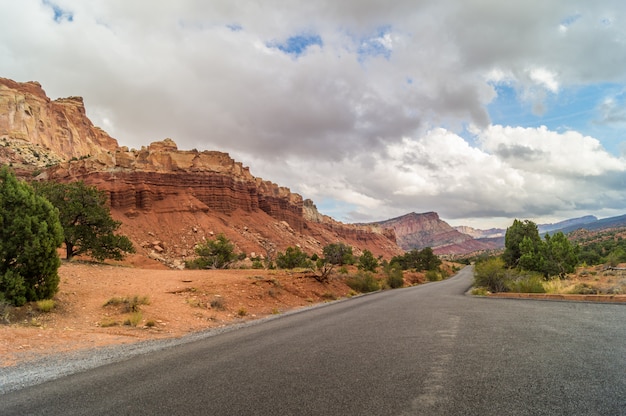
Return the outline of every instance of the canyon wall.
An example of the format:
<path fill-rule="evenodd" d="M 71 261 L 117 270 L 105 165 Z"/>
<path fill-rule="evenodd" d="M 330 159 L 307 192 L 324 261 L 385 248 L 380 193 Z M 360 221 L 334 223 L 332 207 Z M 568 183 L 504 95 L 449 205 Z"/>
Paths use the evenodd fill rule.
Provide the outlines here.
<path fill-rule="evenodd" d="M 356 255 L 367 249 L 378 255 L 389 257 L 402 252 L 395 242 L 394 232 L 377 226 L 360 226 L 343 224 L 318 213 L 312 202 L 306 207 L 302 197 L 286 188 L 253 176 L 248 168 L 233 160 L 226 152 L 180 150 L 171 138 L 155 142 L 136 151 L 119 146 L 117 141 L 92 123 L 86 115 L 83 99 L 79 97 L 50 100 L 38 82 L 20 83 L 0 77 L 0 163 L 11 165 L 18 175 L 27 179 L 65 181 L 81 180 L 107 192 L 113 217 L 122 223 L 122 232 L 128 235 L 141 253 L 171 264 L 193 254 L 194 244 L 222 232 L 248 255 L 270 255 L 289 246 L 299 246 L 310 254 L 321 253 L 323 246 L 330 243 L 341 242 L 354 246 Z"/>

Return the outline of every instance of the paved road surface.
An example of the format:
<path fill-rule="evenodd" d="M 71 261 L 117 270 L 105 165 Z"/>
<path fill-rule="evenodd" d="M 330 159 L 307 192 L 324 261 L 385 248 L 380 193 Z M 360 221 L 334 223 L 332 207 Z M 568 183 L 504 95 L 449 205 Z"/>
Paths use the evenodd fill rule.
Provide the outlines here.
<path fill-rule="evenodd" d="M 626 309 L 625 305 L 477 298 L 464 295 L 471 283 L 471 268 L 466 268 L 450 280 L 401 290 L 393 290 L 343 301 L 120 362 L 0 396 L 0 415 L 157 415 L 573 415 L 626 415 Z"/>

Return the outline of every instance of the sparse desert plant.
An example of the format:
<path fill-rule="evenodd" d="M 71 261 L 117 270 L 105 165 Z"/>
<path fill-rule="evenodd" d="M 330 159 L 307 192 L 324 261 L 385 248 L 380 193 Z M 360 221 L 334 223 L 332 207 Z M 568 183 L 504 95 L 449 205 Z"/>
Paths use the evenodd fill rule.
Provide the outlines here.
<path fill-rule="evenodd" d="M 225 310 L 225 302 L 223 298 L 221 297 L 215 297 L 210 303 L 210 305 L 212 309 L 221 310 Z"/>
<path fill-rule="evenodd" d="M 137 312 L 132 312 L 128 318 L 124 321 L 124 325 L 131 326 L 135 327 L 142 321 L 143 317 L 142 313 L 139 311 L 135 311 Z"/>
<path fill-rule="evenodd" d="M 489 293 L 487 289 L 483 287 L 476 287 L 478 288 L 474 288 L 471 290 L 471 294 L 477 296 L 487 296 Z"/>
<path fill-rule="evenodd" d="M 380 289 L 380 283 L 374 276 L 371 272 L 359 271 L 357 273 L 346 278 L 346 284 L 352 289 L 357 292 L 364 293 L 372 292 L 376 291 Z"/>
<path fill-rule="evenodd" d="M 569 293 L 572 294 L 598 294 L 598 291 L 599 292 L 597 288 L 591 284 L 587 283 L 578 283 L 571 289 Z"/>
<path fill-rule="evenodd" d="M 123 312 L 138 312 L 141 305 L 149 305 L 151 300 L 146 296 L 140 296 L 136 295 L 131 298 L 125 297 L 113 297 L 108 300 L 103 306 L 105 307 L 110 306 L 123 306 Z"/>
<path fill-rule="evenodd" d="M 47 299 L 43 300 L 40 300 L 36 302 L 37 307 L 39 311 L 46 313 L 50 312 L 55 306 L 55 301 L 51 299 Z"/>
<path fill-rule="evenodd" d="M 11 323 L 11 319 L 12 311 L 13 306 L 8 302 L 2 299 L 0 299 L 0 324 L 7 324 L 7 325 Z"/>
<path fill-rule="evenodd" d="M 243 307 L 240 307 L 237 312 L 237 315 L 240 317 L 244 317 L 248 315 L 248 314 L 247 310 Z"/>
<path fill-rule="evenodd" d="M 111 327 L 119 325 L 119 322 L 109 318 L 107 318 L 105 319 L 99 323 L 99 326 L 103 328 Z"/>
<path fill-rule="evenodd" d="M 194 297 L 195 298 L 187 298 L 186 301 L 190 306 L 195 307 L 201 307 L 202 305 L 201 301 L 198 299 Z"/>
<path fill-rule="evenodd" d="M 156 322 L 153 320 L 148 320 L 146 323 L 146 327 L 151 328 L 156 326 Z"/>
<path fill-rule="evenodd" d="M 546 293 L 552 293 L 556 294 L 561 293 L 569 293 L 575 288 L 576 284 L 569 280 L 554 279 L 542 282 L 545 290 L 546 290 Z"/>
<path fill-rule="evenodd" d="M 333 301 L 333 300 L 337 300 L 337 296 L 333 293 L 331 292 L 325 292 L 327 293 L 323 293 L 321 296 L 322 299 Z"/>

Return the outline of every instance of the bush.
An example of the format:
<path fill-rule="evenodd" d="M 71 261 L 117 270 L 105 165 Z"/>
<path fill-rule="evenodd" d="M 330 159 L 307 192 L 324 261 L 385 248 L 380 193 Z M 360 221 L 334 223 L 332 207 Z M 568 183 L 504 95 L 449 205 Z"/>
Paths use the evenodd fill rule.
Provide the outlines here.
<path fill-rule="evenodd" d="M 358 269 L 366 271 L 375 272 L 379 265 L 378 261 L 369 250 L 364 250 L 362 255 L 359 258 L 358 265 Z"/>
<path fill-rule="evenodd" d="M 439 281 L 442 280 L 441 274 L 436 270 L 428 270 L 425 275 L 426 279 L 431 282 Z"/>
<path fill-rule="evenodd" d="M 507 282 L 507 287 L 509 291 L 516 293 L 545 293 L 546 291 L 543 282 L 543 277 L 539 274 L 532 273 L 534 274 L 520 276 L 516 279 L 512 279 Z"/>
<path fill-rule="evenodd" d="M 307 254 L 302 251 L 299 247 L 288 247 L 284 253 L 280 253 L 277 255 L 276 262 L 277 267 L 282 269 L 309 268 L 313 267 L 312 261 L 308 258 Z"/>
<path fill-rule="evenodd" d="M 224 234 L 219 234 L 215 240 L 207 240 L 195 246 L 195 252 L 198 257 L 185 263 L 186 267 L 192 269 L 226 269 L 238 258 L 234 251 L 234 245 L 228 240 Z"/>
<path fill-rule="evenodd" d="M 364 293 L 372 292 L 376 291 L 380 289 L 380 283 L 374 276 L 371 272 L 360 271 L 353 275 L 349 276 L 346 280 L 346 284 L 352 289 L 357 292 Z"/>
<path fill-rule="evenodd" d="M 400 269 L 387 267 L 385 271 L 387 276 L 386 280 L 389 287 L 393 289 L 400 288 L 404 286 L 403 272 Z"/>
<path fill-rule="evenodd" d="M 494 293 L 497 292 L 505 292 L 508 290 L 507 283 L 509 278 L 507 270 L 504 267 L 504 261 L 498 257 L 493 257 L 476 264 L 474 272 L 474 285 L 478 287 L 484 287 L 488 290 Z"/>
<path fill-rule="evenodd" d="M 352 251 L 352 247 L 348 245 L 341 243 L 333 243 L 328 245 L 323 248 L 323 253 L 325 258 L 328 262 L 332 264 L 341 266 L 349 264 L 354 264 L 354 257 Z"/>
<path fill-rule="evenodd" d="M 46 300 L 41 300 L 36 302 L 37 307 L 39 311 L 46 313 L 50 312 L 55 306 L 55 301 L 51 299 L 44 299 Z"/>
<path fill-rule="evenodd" d="M 26 302 L 52 298 L 57 291 L 59 282 L 58 269 L 61 263 L 56 249 L 62 245 L 63 233 L 57 210 L 44 198 L 35 194 L 34 190 L 26 183 L 19 180 L 4 166 L 0 171 L 0 301 L 4 300 L 18 306 L 22 305 Z"/>

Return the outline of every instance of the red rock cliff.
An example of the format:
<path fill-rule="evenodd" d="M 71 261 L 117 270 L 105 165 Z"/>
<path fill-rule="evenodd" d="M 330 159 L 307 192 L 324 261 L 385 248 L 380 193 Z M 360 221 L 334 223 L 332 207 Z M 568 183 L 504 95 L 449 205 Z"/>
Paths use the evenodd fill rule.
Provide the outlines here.
<path fill-rule="evenodd" d="M 82 180 L 107 192 L 114 217 L 123 223 L 122 229 L 143 253 L 163 259 L 180 260 L 191 254 L 196 243 L 217 233 L 225 233 L 241 251 L 263 255 L 297 245 L 309 253 L 320 253 L 324 245 L 340 241 L 354 246 L 356 254 L 367 248 L 376 255 L 390 256 L 400 253 L 393 234 L 378 227 L 346 225 L 317 214 L 319 221 L 308 217 L 302 197 L 286 188 L 253 176 L 248 169 L 225 153 L 214 151 L 179 151 L 175 142 L 168 138 L 137 150 L 119 147 L 117 141 L 90 122 L 81 97 L 49 100 L 40 84 L 33 82 L 19 83 L 0 77 L 0 163 L 11 163 L 23 176 L 32 177 L 34 171 L 42 172 L 37 178 L 64 181 Z"/>
<path fill-rule="evenodd" d="M 73 97 L 51 100 L 46 95 L 40 84 L 36 82 L 20 83 L 0 77 L 0 145 L 3 149 L 0 153 L 0 162 L 10 162 L 36 167 L 40 167 L 77 157 L 100 154 L 115 150 L 119 144 L 100 128 L 94 126 L 87 117 L 82 97 Z"/>

